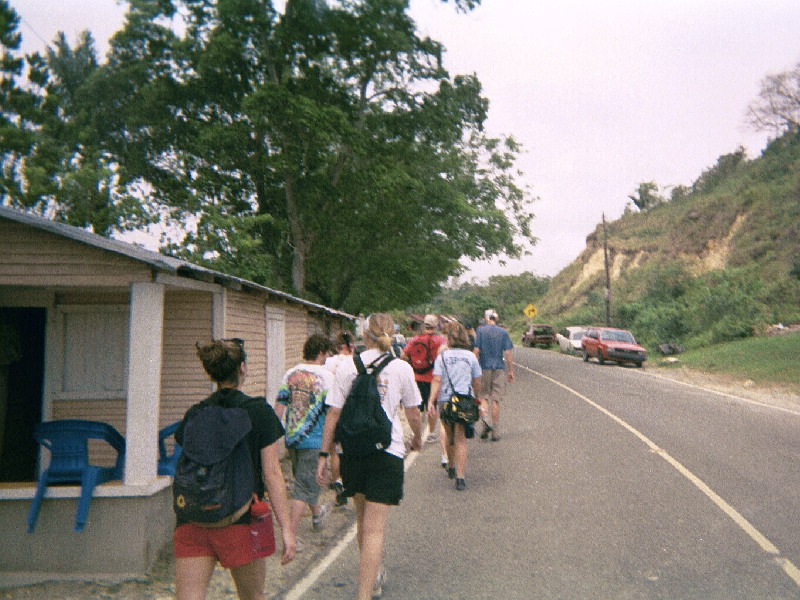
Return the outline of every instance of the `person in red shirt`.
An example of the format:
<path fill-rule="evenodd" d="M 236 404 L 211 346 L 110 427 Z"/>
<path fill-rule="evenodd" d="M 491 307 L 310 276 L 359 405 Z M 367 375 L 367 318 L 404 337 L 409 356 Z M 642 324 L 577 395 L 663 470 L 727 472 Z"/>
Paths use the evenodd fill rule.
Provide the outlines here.
<path fill-rule="evenodd" d="M 433 366 L 439 351 L 440 346 L 446 346 L 447 340 L 444 336 L 437 333 L 439 322 L 437 315 L 429 314 L 424 317 L 424 332 L 410 339 L 401 354 L 401 358 L 409 362 L 414 370 L 414 377 L 422 398 L 422 403 L 420 407 L 423 421 L 422 426 L 424 431 L 427 411 L 427 407 L 433 376 Z M 434 415 L 429 423 L 430 429 L 429 442 L 437 441 L 438 421 L 438 416 Z M 442 439 L 442 464 L 446 469 L 447 465 L 446 452 Z"/>

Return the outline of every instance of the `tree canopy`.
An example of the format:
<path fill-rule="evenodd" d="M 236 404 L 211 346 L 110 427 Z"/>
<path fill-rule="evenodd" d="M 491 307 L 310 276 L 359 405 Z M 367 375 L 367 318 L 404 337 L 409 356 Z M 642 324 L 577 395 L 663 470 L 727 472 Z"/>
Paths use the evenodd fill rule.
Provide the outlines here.
<path fill-rule="evenodd" d="M 748 109 L 747 116 L 750 123 L 757 130 L 774 132 L 777 136 L 787 131 L 792 132 L 800 131 L 800 62 L 791 69 L 781 73 L 767 75 L 761 82 L 761 88 L 758 98 L 751 103 Z"/>
<path fill-rule="evenodd" d="M 25 131 L 35 139 L 16 152 L 18 164 L 3 191 L 3 203 L 33 208 L 48 204 L 59 218 L 104 232 L 143 226 L 157 218 L 180 224 L 187 235 L 165 251 L 350 311 L 405 306 L 429 297 L 446 278 L 460 271 L 460 258 L 480 259 L 498 255 L 520 256 L 522 240 L 531 240 L 529 197 L 519 186 L 515 160 L 521 149 L 513 138 L 491 138 L 484 129 L 489 106 L 476 75 L 450 75 L 442 66 L 443 47 L 435 40 L 418 37 L 406 0 L 288 0 L 280 14 L 269 0 L 133 0 L 123 28 L 113 36 L 106 64 L 98 65 L 88 34 L 72 49 L 61 36 L 45 57 L 30 57 L 41 117 Z M 465 13 L 479 4 L 479 0 L 453 0 L 454 8 Z"/>

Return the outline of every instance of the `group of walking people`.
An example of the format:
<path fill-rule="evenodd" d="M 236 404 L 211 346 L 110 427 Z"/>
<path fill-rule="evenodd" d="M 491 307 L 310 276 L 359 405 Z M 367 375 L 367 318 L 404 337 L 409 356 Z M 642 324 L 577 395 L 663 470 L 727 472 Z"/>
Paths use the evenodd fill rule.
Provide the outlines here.
<path fill-rule="evenodd" d="M 440 409 L 454 392 L 474 395 L 484 406 L 484 439 L 499 441 L 500 401 L 505 380 L 513 381 L 512 343 L 506 330 L 497 326 L 497 313 L 491 309 L 485 313 L 486 324 L 478 328 L 474 339 L 461 323 L 448 323 L 439 336 L 436 316 L 425 316 L 425 332 L 409 341 L 398 360 L 390 360 L 377 376 L 381 405 L 391 423 L 391 442 L 382 450 L 362 457 L 342 453 L 335 440 L 337 425 L 357 374 L 352 335 L 341 331 L 335 344 L 320 334 L 309 336 L 303 347 L 303 361 L 285 373 L 273 410 L 265 398 L 252 398 L 241 391 L 248 371 L 243 340 L 218 340 L 198 348 L 198 357 L 218 389 L 212 396 L 190 408 L 176 434 L 176 442 L 182 443 L 185 423 L 200 409 L 211 404 L 245 408 L 252 424 L 247 439 L 257 500 L 267 493 L 280 530 L 283 566 L 293 560 L 297 551 L 297 534 L 304 514 L 310 509 L 313 529 L 321 527 L 328 507 L 319 503 L 321 490 L 330 484 L 336 492 L 337 504 L 345 504 L 351 497 L 356 514 L 359 555 L 357 599 L 381 598 L 385 576 L 382 564 L 386 522 L 390 508 L 399 504 L 403 495 L 404 463 L 407 448 L 400 408 L 411 431 L 410 450 L 422 450 L 425 420 L 431 441 L 441 441 L 442 463 L 459 491 L 466 489 L 467 441 L 474 431 L 470 424 L 444 422 L 438 427 Z M 241 600 L 263 600 L 267 557 L 275 549 L 256 543 L 252 516 L 246 512 L 218 527 L 178 520 L 175 531 L 176 583 L 178 600 L 203 600 L 216 562 L 230 569 Z M 396 334 L 395 322 L 389 314 L 372 314 L 364 323 L 361 362 L 369 369 L 391 354 Z M 291 462 L 293 481 L 288 495 L 280 463 L 282 440 Z M 414 344 L 422 341 L 428 347 L 427 370 L 410 356 Z"/>

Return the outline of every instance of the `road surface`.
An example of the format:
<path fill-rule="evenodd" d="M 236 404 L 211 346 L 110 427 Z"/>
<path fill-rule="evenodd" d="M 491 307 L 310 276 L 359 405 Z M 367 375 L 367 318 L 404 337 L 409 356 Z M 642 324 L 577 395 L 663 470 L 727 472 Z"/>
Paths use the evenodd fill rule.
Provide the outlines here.
<path fill-rule="evenodd" d="M 517 381 L 508 387 L 499 442 L 470 441 L 467 490 L 458 493 L 440 466 L 437 444 L 409 457 L 404 500 L 389 516 L 385 560 L 389 576 L 383 597 L 389 599 L 717 599 L 800 599 L 800 413 L 761 405 L 658 378 L 641 369 L 591 363 L 553 352 L 516 347 Z M 339 600 L 355 597 L 357 548 L 351 534 L 323 563 L 297 584 L 285 598 Z"/>

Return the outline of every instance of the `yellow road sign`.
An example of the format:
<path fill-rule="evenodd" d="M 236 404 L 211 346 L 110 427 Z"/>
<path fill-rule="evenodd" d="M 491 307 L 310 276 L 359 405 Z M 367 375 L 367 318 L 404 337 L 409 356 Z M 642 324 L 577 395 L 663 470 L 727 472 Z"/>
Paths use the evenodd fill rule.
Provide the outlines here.
<path fill-rule="evenodd" d="M 537 312 L 537 311 L 536 307 L 532 304 L 528 304 L 523 311 L 523 312 L 528 318 L 532 319 L 536 316 Z"/>

